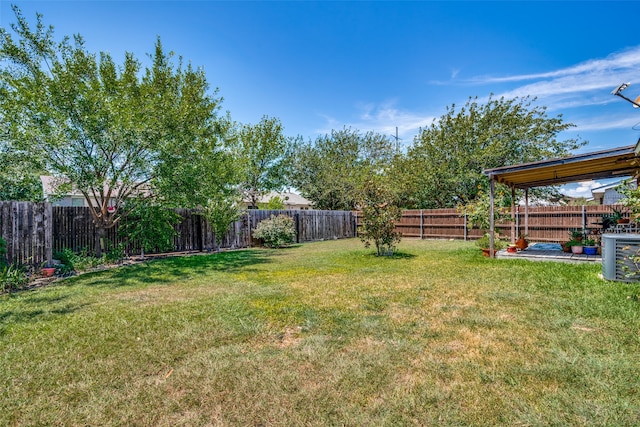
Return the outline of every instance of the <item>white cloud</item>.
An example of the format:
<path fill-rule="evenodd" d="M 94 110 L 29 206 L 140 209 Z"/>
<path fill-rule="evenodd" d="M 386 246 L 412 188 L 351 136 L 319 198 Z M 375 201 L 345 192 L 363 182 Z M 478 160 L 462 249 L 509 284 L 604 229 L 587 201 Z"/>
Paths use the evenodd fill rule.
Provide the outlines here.
<path fill-rule="evenodd" d="M 592 180 L 581 182 L 574 184 L 569 184 L 561 187 L 560 192 L 565 195 L 571 197 L 580 198 L 578 197 L 591 198 L 592 196 L 592 189 L 603 186 L 604 184 L 600 182 Z"/>
<path fill-rule="evenodd" d="M 596 77 L 609 76 L 613 73 L 625 73 L 631 76 L 637 76 L 637 72 L 634 72 L 640 64 L 640 46 L 636 46 L 609 55 L 603 59 L 592 59 L 576 65 L 562 69 L 543 73 L 530 74 L 502 77 L 479 77 L 471 80 L 481 84 L 491 83 L 514 82 L 530 80 L 551 79 L 551 81 L 556 81 L 564 78 L 583 77 L 585 76 L 590 77 L 589 81 L 583 83 L 586 88 L 596 84 L 600 85 L 605 84 Z M 575 82 L 578 88 L 582 86 L 579 82 Z"/>
<path fill-rule="evenodd" d="M 637 82 L 627 91 L 629 97 L 633 98 L 640 93 L 640 84 L 638 80 L 640 65 L 640 45 L 607 55 L 603 58 L 592 59 L 566 68 L 540 73 L 498 77 L 477 77 L 465 81 L 459 79 L 459 69 L 451 69 L 451 80 L 444 82 L 429 82 L 435 85 L 466 84 L 495 86 L 501 84 L 517 85 L 502 92 L 494 91 L 496 97 L 512 98 L 529 96 L 536 98 L 551 111 L 566 114 L 567 110 L 601 106 L 622 101 L 610 94 L 621 82 Z M 355 107 L 359 118 L 347 122 L 339 121 L 331 117 L 325 117 L 327 128 L 318 130 L 319 134 L 329 133 L 333 129 L 339 129 L 345 126 L 364 131 L 372 130 L 383 134 L 394 135 L 396 125 L 403 145 L 409 145 L 420 128 L 429 126 L 438 116 L 431 114 L 400 109 L 394 99 L 378 103 L 361 103 Z M 632 128 L 640 122 L 640 117 L 633 111 L 627 116 L 600 115 L 583 120 L 569 120 L 577 125 L 571 132 L 606 130 Z M 486 102 L 487 98 L 479 98 L 478 102 Z M 603 113 L 608 109 L 600 108 Z"/>
<path fill-rule="evenodd" d="M 396 108 L 396 100 L 391 100 L 380 104 L 370 103 L 362 103 L 357 106 L 359 112 L 357 120 L 344 123 L 340 123 L 332 117 L 324 116 L 327 123 L 327 129 L 319 130 L 318 133 L 323 134 L 330 133 L 332 129 L 339 129 L 345 126 L 360 130 L 361 132 L 373 131 L 390 136 L 395 136 L 396 132 L 396 127 L 398 127 L 398 136 L 401 140 L 401 145 L 405 146 L 411 144 L 414 136 L 418 133 L 419 129 L 430 126 L 435 116 L 407 111 Z"/>
<path fill-rule="evenodd" d="M 499 97 L 511 98 L 528 96 L 535 97 L 546 105 L 550 111 L 558 111 L 563 112 L 569 109 L 575 108 L 600 106 L 621 101 L 610 94 L 620 83 L 637 81 L 640 67 L 640 45 L 607 55 L 605 58 L 589 60 L 573 66 L 542 73 L 500 77 L 479 77 L 469 80 L 470 83 L 487 85 L 505 83 L 521 83 L 523 84 L 498 94 Z M 610 117 L 597 120 L 579 126 L 580 130 L 603 130 L 628 127 L 632 127 L 638 122 L 636 114 L 634 118 L 614 119 Z M 635 98 L 640 92 L 640 83 L 628 89 L 628 97 Z"/>
<path fill-rule="evenodd" d="M 637 127 L 640 125 L 640 116 L 628 117 L 621 118 L 608 116 L 604 117 L 594 117 L 586 121 L 575 121 L 576 126 L 575 131 L 582 131 L 607 130 L 618 129 L 625 129 Z"/>

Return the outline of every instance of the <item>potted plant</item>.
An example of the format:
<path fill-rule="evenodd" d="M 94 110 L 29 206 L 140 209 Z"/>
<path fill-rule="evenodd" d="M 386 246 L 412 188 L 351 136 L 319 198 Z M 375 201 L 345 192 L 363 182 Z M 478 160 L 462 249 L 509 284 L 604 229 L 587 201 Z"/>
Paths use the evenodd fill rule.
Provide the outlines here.
<path fill-rule="evenodd" d="M 484 236 L 477 240 L 476 241 L 476 245 L 481 248 L 484 256 L 488 257 L 490 254 L 490 234 L 485 232 Z M 494 256 L 497 251 L 505 248 L 506 244 L 505 242 L 499 239 L 498 233 L 494 233 Z"/>
<path fill-rule="evenodd" d="M 569 230 L 570 240 L 572 241 L 581 242 L 584 238 L 584 230 L 580 229 L 571 229 Z"/>
<path fill-rule="evenodd" d="M 527 248 L 529 243 L 527 239 L 528 235 L 521 233 L 515 243 L 516 247 L 520 250 L 523 250 Z"/>
<path fill-rule="evenodd" d="M 601 218 L 602 228 L 602 233 L 606 232 L 609 228 L 613 228 L 617 223 L 618 219 L 622 216 L 619 212 L 615 211 L 611 214 L 603 214 Z"/>
<path fill-rule="evenodd" d="M 49 264 L 50 263 L 45 262 L 44 264 L 43 262 L 41 269 L 41 273 L 43 277 L 52 277 L 54 274 L 56 270 L 57 269 Z"/>
<path fill-rule="evenodd" d="M 567 253 L 571 253 L 572 252 L 571 248 L 570 241 L 566 242 L 561 243 L 561 245 L 563 252 Z"/>
<path fill-rule="evenodd" d="M 597 249 L 596 243 L 594 239 L 587 239 L 583 241 L 583 246 L 584 244 L 583 250 L 584 254 L 589 255 L 596 255 L 598 247 Z"/>
<path fill-rule="evenodd" d="M 584 247 L 582 241 L 582 240 L 571 240 L 566 244 L 571 247 L 571 252 L 574 254 L 582 254 L 583 252 Z"/>
<path fill-rule="evenodd" d="M 611 214 L 613 220 L 615 220 L 617 224 L 624 224 L 629 223 L 630 219 L 627 217 L 623 217 L 623 212 L 618 210 L 614 209 L 612 216 Z"/>

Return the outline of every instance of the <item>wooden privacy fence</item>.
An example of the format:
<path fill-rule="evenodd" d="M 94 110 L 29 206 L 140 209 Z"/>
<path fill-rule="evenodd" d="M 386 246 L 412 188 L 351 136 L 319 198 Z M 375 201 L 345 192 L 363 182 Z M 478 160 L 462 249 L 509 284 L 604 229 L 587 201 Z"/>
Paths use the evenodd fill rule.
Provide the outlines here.
<path fill-rule="evenodd" d="M 96 230 L 89 209 L 85 207 L 53 207 L 48 203 L 12 202 L 0 202 L 0 236 L 7 240 L 8 258 L 11 263 L 38 265 L 52 259 L 53 254 L 67 248 L 77 252 L 93 249 Z M 347 211 L 327 211 L 313 210 L 295 211 L 249 210 L 242 215 L 239 220 L 231 224 L 220 244 L 220 248 L 240 248 L 254 246 L 257 242 L 252 239 L 253 231 L 261 221 L 275 215 L 285 214 L 293 218 L 296 226 L 296 242 L 303 242 L 355 237 L 355 214 Z M 206 219 L 192 210 L 184 209 L 176 209 L 182 219 L 175 227 L 177 233 L 174 239 L 174 251 L 209 251 L 217 248 L 214 232 Z M 117 245 L 123 242 L 117 226 L 105 231 L 105 244 Z"/>
<path fill-rule="evenodd" d="M 622 212 L 628 212 L 628 208 L 620 205 L 598 205 L 594 206 L 555 206 L 529 207 L 528 239 L 535 242 L 565 242 L 570 239 L 568 231 L 574 229 L 581 229 L 594 230 L 598 232 L 602 232 L 602 216 L 614 213 L 614 209 Z M 508 235 L 511 225 L 516 226 L 518 231 L 524 234 L 524 208 L 521 208 L 516 216 L 516 221 L 498 225 L 504 234 Z"/>
<path fill-rule="evenodd" d="M 51 259 L 52 253 L 52 228 L 53 222 L 51 205 L 47 203 L 15 202 L 0 202 L 0 236 L 7 242 L 7 258 L 10 263 L 38 265 Z"/>
<path fill-rule="evenodd" d="M 301 211 L 283 210 L 247 210 L 238 220 L 231 224 L 220 244 L 221 248 L 240 248 L 252 246 L 256 243 L 252 239 L 253 231 L 260 222 L 273 216 L 283 214 L 293 218 L 296 226 L 297 242 L 304 242 L 355 237 L 354 213 L 346 211 L 334 211 L 306 210 Z M 54 207 L 53 248 L 54 252 L 67 248 L 77 251 L 93 247 L 95 229 L 88 207 Z M 174 251 L 204 251 L 216 249 L 215 233 L 205 218 L 189 209 L 177 209 L 176 212 L 183 218 L 175 227 L 177 233 L 174 239 Z M 106 239 L 113 244 L 122 243 L 122 237 L 118 235 L 117 226 L 107 230 Z"/>
<path fill-rule="evenodd" d="M 627 208 L 616 205 L 599 205 L 597 206 L 548 206 L 530 207 L 528 214 L 528 237 L 530 241 L 545 242 L 563 242 L 569 240 L 569 230 L 576 229 L 590 229 L 601 230 L 602 215 L 613 213 L 614 209 L 624 212 Z M 483 230 L 473 229 L 465 216 L 461 216 L 456 209 L 446 209 L 428 210 L 405 210 L 401 220 L 396 226 L 396 230 L 402 233 L 404 237 L 458 239 L 476 239 L 482 236 Z M 514 221 L 507 221 L 496 224 L 496 228 L 500 230 L 503 235 L 509 236 L 513 226 L 517 234 L 525 232 L 525 221 L 524 208 L 519 208 Z"/>
<path fill-rule="evenodd" d="M 53 253 L 68 248 L 76 252 L 93 248 L 95 229 L 88 207 L 53 207 L 48 203 L 12 202 L 0 202 L 0 236 L 7 240 L 8 258 L 10 262 L 38 265 L 51 259 Z M 297 242 L 304 242 L 355 237 L 358 220 L 357 212 L 312 210 L 296 211 L 249 210 L 230 226 L 221 243 L 221 248 L 241 248 L 256 245 L 252 237 L 253 231 L 261 221 L 275 215 L 284 214 L 292 217 L 296 223 Z M 542 242 L 562 242 L 569 239 L 568 231 L 572 229 L 600 229 L 603 215 L 612 213 L 614 209 L 625 211 L 623 206 L 601 206 L 529 207 L 528 240 Z M 395 229 L 408 238 L 475 239 L 482 236 L 483 231 L 471 227 L 466 218 L 453 209 L 405 210 Z M 177 209 L 183 219 L 176 226 L 177 235 L 174 240 L 174 251 L 208 251 L 216 248 L 214 233 L 206 220 L 192 210 Z M 498 227 L 504 235 L 509 235 L 513 226 L 517 233 L 524 232 L 524 212 L 521 208 L 513 222 L 499 223 Z M 106 232 L 106 240 L 115 245 L 123 241 L 115 227 Z"/>

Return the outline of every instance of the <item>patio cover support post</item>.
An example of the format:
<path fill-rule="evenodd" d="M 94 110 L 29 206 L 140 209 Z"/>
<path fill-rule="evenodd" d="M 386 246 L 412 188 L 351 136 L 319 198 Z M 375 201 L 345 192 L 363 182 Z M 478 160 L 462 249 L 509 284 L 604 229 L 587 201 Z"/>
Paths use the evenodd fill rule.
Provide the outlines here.
<path fill-rule="evenodd" d="M 494 246 L 495 224 L 494 212 L 495 194 L 494 196 L 495 188 L 495 183 L 493 174 L 490 175 L 490 206 L 489 210 L 490 230 L 489 244 L 490 243 L 489 250 L 490 248 L 489 254 L 491 258 L 494 258 Z"/>
<path fill-rule="evenodd" d="M 529 221 L 529 188 L 525 188 L 525 208 L 524 229 L 524 234 L 528 236 L 529 230 L 528 231 Z"/>
<path fill-rule="evenodd" d="M 515 198 L 516 194 L 515 187 L 511 187 L 511 220 L 512 218 L 511 225 L 511 244 L 514 244 L 516 240 L 516 231 L 517 233 L 516 224 L 516 209 Z"/>

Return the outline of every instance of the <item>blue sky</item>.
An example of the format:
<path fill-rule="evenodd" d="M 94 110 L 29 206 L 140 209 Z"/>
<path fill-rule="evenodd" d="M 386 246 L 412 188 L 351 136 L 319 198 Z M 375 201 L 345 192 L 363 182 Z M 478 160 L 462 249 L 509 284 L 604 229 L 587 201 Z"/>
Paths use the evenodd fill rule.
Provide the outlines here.
<path fill-rule="evenodd" d="M 36 11 L 43 14 L 45 23 L 54 25 L 57 36 L 81 33 L 90 51 L 109 51 L 118 62 L 128 50 L 144 61 L 159 35 L 164 46 L 205 71 L 209 82 L 224 98 L 223 107 L 240 123 L 255 123 L 264 115 L 279 117 L 288 135 L 301 135 L 306 140 L 345 126 L 393 135 L 397 125 L 402 144 L 409 145 L 420 127 L 426 127 L 452 104 L 461 105 L 471 96 L 484 100 L 491 94 L 508 97 L 531 95 L 538 97 L 538 104 L 546 106 L 550 115 L 562 114 L 564 120 L 577 126 L 562 137 L 579 137 L 589 142 L 580 152 L 584 152 L 634 144 L 640 135 L 640 110 L 609 93 L 622 82 L 633 83 L 623 94 L 635 99 L 640 93 L 640 33 L 638 29 L 640 1 L 505 2 L 434 2 L 367 2 L 125 1 L 0 1 L 0 24 L 5 27 L 15 20 L 9 4 L 16 3 L 32 22 Z M 600 183 L 567 186 L 567 193 L 587 195 L 589 188 Z"/>

